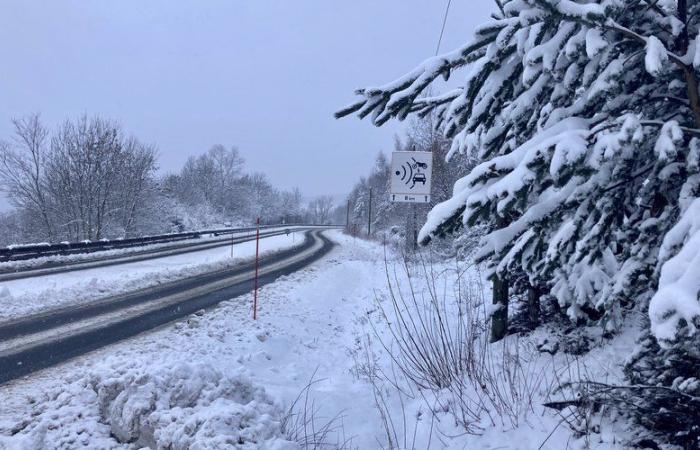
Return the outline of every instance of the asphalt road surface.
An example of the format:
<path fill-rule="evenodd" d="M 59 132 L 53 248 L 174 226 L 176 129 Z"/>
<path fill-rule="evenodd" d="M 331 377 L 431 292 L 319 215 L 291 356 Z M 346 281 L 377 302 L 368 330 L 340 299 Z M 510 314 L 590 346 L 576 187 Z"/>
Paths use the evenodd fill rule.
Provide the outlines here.
<path fill-rule="evenodd" d="M 96 254 L 92 257 L 73 261 L 49 261 L 40 265 L 27 268 L 10 269 L 0 270 L 0 282 L 74 271 L 129 263 L 200 251 L 218 247 L 250 241 L 255 239 L 255 231 L 247 231 L 239 234 L 201 242 L 182 242 L 162 247 L 129 251 L 128 253 L 108 256 Z M 313 227 L 291 227 L 282 229 L 266 230 L 261 230 L 260 237 L 268 237 L 280 235 L 293 231 L 304 231 Z"/>
<path fill-rule="evenodd" d="M 254 266 L 252 261 L 235 267 L 208 273 L 85 304 L 61 308 L 0 323 L 0 383 L 4 383 L 152 329 L 249 292 L 253 289 Z M 259 270 L 259 286 L 269 284 L 281 276 L 290 274 L 318 260 L 331 250 L 333 243 L 322 234 L 322 230 L 306 230 L 304 243 L 300 246 L 279 252 L 261 259 Z"/>

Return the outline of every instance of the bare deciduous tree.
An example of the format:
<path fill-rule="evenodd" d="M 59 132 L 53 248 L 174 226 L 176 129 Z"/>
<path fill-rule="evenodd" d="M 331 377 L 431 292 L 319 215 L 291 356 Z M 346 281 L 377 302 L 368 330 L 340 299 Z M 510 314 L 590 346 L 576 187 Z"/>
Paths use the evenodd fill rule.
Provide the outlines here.
<path fill-rule="evenodd" d="M 324 195 L 316 198 L 309 203 L 309 214 L 314 224 L 325 224 L 329 223 L 330 215 L 334 205 L 334 201 L 332 196 Z"/>
<path fill-rule="evenodd" d="M 231 147 L 227 150 L 222 144 L 216 144 L 207 152 L 195 157 L 190 157 L 181 171 L 175 183 L 178 197 L 188 204 L 194 205 L 203 203 L 207 203 L 222 215 L 229 215 L 242 207 L 243 201 L 240 197 L 240 193 L 238 189 L 244 161 L 236 147 Z"/>
<path fill-rule="evenodd" d="M 155 168 L 156 152 L 154 147 L 144 145 L 134 138 L 125 138 L 121 129 L 116 123 L 96 117 L 91 119 L 86 116 L 64 122 L 49 140 L 49 132 L 41 123 L 38 113 L 13 121 L 15 133 L 12 142 L 0 143 L 0 180 L 10 199 L 20 212 L 19 216 L 25 224 L 25 237 L 32 239 L 100 239 L 106 235 L 132 234 L 138 209 L 143 204 L 143 192 L 151 182 Z M 40 229 L 35 231 L 35 224 L 41 224 Z"/>
<path fill-rule="evenodd" d="M 119 177 L 119 196 L 117 200 L 121 203 L 120 209 L 121 213 L 121 225 L 125 236 L 131 236 L 136 234 L 135 226 L 139 207 L 143 204 L 145 192 L 151 182 L 156 165 L 157 152 L 155 146 L 143 144 L 134 138 L 130 138 L 125 142 L 123 155 L 122 168 L 124 176 Z"/>
<path fill-rule="evenodd" d="M 241 176 L 244 161 L 236 147 L 231 147 L 227 150 L 222 144 L 217 144 L 212 147 L 204 157 L 208 158 L 211 161 L 210 166 L 212 171 L 215 190 L 213 194 L 213 201 L 216 207 L 220 208 L 221 212 L 225 214 L 235 207 L 236 200 L 233 196 L 235 188 L 236 180 Z"/>
<path fill-rule="evenodd" d="M 294 188 L 289 191 L 284 191 L 280 193 L 280 214 L 284 223 L 303 222 L 303 216 L 302 205 L 303 197 L 299 188 Z"/>
<path fill-rule="evenodd" d="M 123 139 L 119 127 L 111 122 L 97 117 L 89 119 L 85 115 L 75 121 L 65 121 L 51 141 L 51 156 L 48 161 L 48 182 L 63 220 L 62 224 L 74 239 L 100 239 L 103 235 L 109 215 L 113 213 L 114 201 L 119 194 L 116 189 L 119 184 L 119 178 L 123 172 L 125 159 Z"/>
<path fill-rule="evenodd" d="M 203 227 L 225 223 L 249 223 L 257 217 L 268 223 L 282 221 L 303 221 L 302 196 L 298 189 L 282 192 L 275 188 L 263 174 L 243 174 L 243 159 L 237 148 L 216 145 L 202 155 L 189 158 L 180 172 L 157 180 L 155 176 L 157 153 L 155 146 L 144 144 L 134 137 L 126 137 L 118 123 L 97 117 L 90 118 L 86 116 L 63 122 L 51 136 L 36 114 L 14 121 L 15 135 L 11 142 L 0 142 L 0 186 L 18 209 L 5 224 L 5 234 L 9 233 L 10 223 L 21 223 L 22 241 L 41 239 L 95 240 L 107 237 L 126 236 Z"/>
<path fill-rule="evenodd" d="M 33 212 L 40 217 L 45 235 L 50 240 L 54 237 L 54 231 L 50 218 L 50 208 L 46 193 L 45 178 L 48 130 L 42 125 L 38 114 L 33 114 L 24 118 L 12 120 L 15 133 L 12 144 L 5 142 L 0 143 L 0 181 L 15 206 Z"/>

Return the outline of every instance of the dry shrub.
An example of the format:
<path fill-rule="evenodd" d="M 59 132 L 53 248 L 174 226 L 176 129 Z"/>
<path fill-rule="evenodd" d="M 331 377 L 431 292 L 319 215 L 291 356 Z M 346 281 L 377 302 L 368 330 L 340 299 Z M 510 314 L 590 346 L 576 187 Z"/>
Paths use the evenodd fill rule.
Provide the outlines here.
<path fill-rule="evenodd" d="M 488 328 L 489 316 L 484 296 L 484 288 L 481 275 L 476 267 L 460 267 L 456 262 L 454 267 L 439 270 L 426 258 L 420 258 L 417 262 L 404 261 L 391 267 L 386 261 L 387 291 L 376 295 L 376 303 L 380 323 L 370 322 L 377 340 L 391 359 L 393 373 L 388 375 L 372 366 L 370 355 L 364 361 L 366 378 L 371 379 L 375 386 L 379 380 L 401 395 L 413 397 L 430 392 L 431 401 L 426 403 L 431 412 L 449 412 L 465 433 L 480 434 L 486 426 L 502 425 L 516 427 L 533 411 L 535 398 L 540 390 L 549 390 L 548 364 L 541 364 L 540 355 L 532 344 L 511 336 L 496 344 L 488 344 Z M 386 409 L 379 405 L 390 442 L 396 443 L 398 434 L 393 432 Z M 379 395 L 378 404 L 383 401 Z"/>
<path fill-rule="evenodd" d="M 342 411 L 331 418 L 320 417 L 320 409 L 315 400 L 310 397 L 312 387 L 323 380 L 315 378 L 315 371 L 308 383 L 299 393 L 283 417 L 281 423 L 282 433 L 288 440 L 297 443 L 303 450 L 344 450 L 352 448 L 352 439 L 345 436 Z"/>

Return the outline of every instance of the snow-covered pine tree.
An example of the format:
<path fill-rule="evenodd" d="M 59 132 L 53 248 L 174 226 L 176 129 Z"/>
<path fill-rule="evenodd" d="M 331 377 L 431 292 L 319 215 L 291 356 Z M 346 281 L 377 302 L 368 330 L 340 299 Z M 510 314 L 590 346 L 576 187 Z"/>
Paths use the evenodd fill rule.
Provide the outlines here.
<path fill-rule="evenodd" d="M 388 194 L 388 187 L 390 167 L 390 163 L 385 154 L 380 151 L 375 159 L 374 166 L 372 169 L 367 181 L 369 186 L 372 190 L 372 229 L 376 232 L 384 230 L 390 225 L 391 211 L 391 205 Z"/>
<path fill-rule="evenodd" d="M 697 157 L 700 132 L 700 99 L 698 92 L 700 2 L 696 0 L 499 0 L 491 21 L 477 29 L 472 40 L 461 48 L 427 60 L 395 82 L 356 91 L 360 99 L 337 113 L 337 118 L 355 113 L 379 126 L 390 120 L 435 113 L 453 143 L 449 158 L 470 155 L 481 163 L 455 184 L 452 198 L 434 208 L 420 234 L 421 242 L 477 224 L 487 229 L 478 257 L 489 263 L 495 281 L 516 280 L 510 291 L 523 295 L 530 285 L 547 290 L 576 322 L 598 321 L 608 329 L 616 329 L 625 308 L 650 303 L 651 332 L 668 347 L 683 348 L 698 325 L 698 275 L 699 236 Z M 464 80 L 460 88 L 428 97 L 420 97 L 439 77 L 448 78 L 458 71 Z"/>
<path fill-rule="evenodd" d="M 357 112 L 361 118 L 370 115 L 377 126 L 392 118 L 404 119 L 413 112 L 422 115 L 435 111 L 453 143 L 449 158 L 462 153 L 474 156 L 482 163 L 455 184 L 454 197 L 434 208 L 420 236 L 423 241 L 479 222 L 489 228 L 480 257 L 490 262 L 495 273 L 522 271 L 532 282 L 547 286 L 574 319 L 603 319 L 611 325 L 619 319 L 619 308 L 642 294 L 650 295 L 659 242 L 677 219 L 679 193 L 688 175 L 686 164 L 689 138 L 699 134 L 700 113 L 693 62 L 697 24 L 683 22 L 697 19 L 692 11 L 680 12 L 671 2 L 538 0 L 504 1 L 493 20 L 476 30 L 474 41 L 452 52 L 430 59 L 400 79 L 380 87 L 357 90 L 362 99 L 337 113 L 338 117 Z M 425 98 L 419 96 L 438 76 L 449 77 L 456 69 L 465 69 L 465 86 L 441 95 Z"/>

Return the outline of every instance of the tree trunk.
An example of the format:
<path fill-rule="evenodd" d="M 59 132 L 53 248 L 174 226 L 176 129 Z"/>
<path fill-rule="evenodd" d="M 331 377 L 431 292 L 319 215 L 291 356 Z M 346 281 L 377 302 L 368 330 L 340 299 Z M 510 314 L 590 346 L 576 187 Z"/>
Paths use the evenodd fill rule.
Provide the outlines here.
<path fill-rule="evenodd" d="M 540 321 L 540 291 L 538 287 L 530 285 L 527 291 L 527 314 L 528 324 L 531 329 L 536 328 Z"/>
<path fill-rule="evenodd" d="M 492 301 L 494 310 L 491 317 L 491 328 L 490 341 L 491 343 L 499 341 L 505 337 L 508 329 L 508 280 L 494 275 L 493 284 L 493 294 Z"/>

